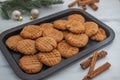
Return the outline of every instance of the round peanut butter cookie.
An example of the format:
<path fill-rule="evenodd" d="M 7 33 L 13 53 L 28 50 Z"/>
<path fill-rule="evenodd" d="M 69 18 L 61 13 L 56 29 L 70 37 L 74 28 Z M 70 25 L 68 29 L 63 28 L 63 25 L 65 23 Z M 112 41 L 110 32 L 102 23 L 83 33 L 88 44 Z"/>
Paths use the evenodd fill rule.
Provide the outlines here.
<path fill-rule="evenodd" d="M 51 23 L 43 23 L 41 24 L 40 25 L 40 30 L 44 31 L 44 30 L 48 29 L 53 28 L 53 24 Z"/>
<path fill-rule="evenodd" d="M 43 31 L 43 36 L 46 37 L 50 37 L 54 38 L 57 42 L 60 42 L 63 38 L 63 33 L 60 31 L 56 29 L 48 29 Z"/>
<path fill-rule="evenodd" d="M 79 49 L 80 48 L 74 47 L 70 45 L 64 40 L 60 42 L 57 46 L 57 48 L 61 55 L 66 58 L 69 58 L 77 54 L 78 54 L 79 50 Z"/>
<path fill-rule="evenodd" d="M 62 30 L 66 30 L 66 25 L 68 21 L 66 20 L 55 20 L 57 21 L 53 21 L 55 22 L 53 23 L 55 28 Z"/>
<path fill-rule="evenodd" d="M 29 26 L 25 26 L 21 32 L 20 31 L 20 35 L 24 38 L 31 39 L 36 39 L 40 37 L 41 35 L 42 37 L 42 32 L 39 28 L 39 26 L 35 25 L 27 25 Z"/>
<path fill-rule="evenodd" d="M 57 42 L 55 41 L 56 40 L 51 37 L 40 37 L 42 38 L 38 38 L 36 41 L 36 47 L 39 51 L 44 52 L 49 52 L 56 48 L 57 44 Z"/>
<path fill-rule="evenodd" d="M 87 45 L 88 41 L 88 36 L 85 34 L 78 34 L 68 33 L 70 34 L 66 35 L 65 39 L 71 46 L 78 47 L 83 47 Z"/>
<path fill-rule="evenodd" d="M 80 21 L 82 23 L 86 22 L 85 21 L 84 17 L 82 15 L 78 14 L 73 14 L 69 16 L 68 15 L 68 20 L 72 20 L 73 22 L 73 20 Z"/>
<path fill-rule="evenodd" d="M 45 53 L 41 53 L 41 51 L 38 55 L 38 59 L 41 60 L 39 61 L 48 66 L 53 66 L 59 63 L 60 63 L 61 59 L 61 56 L 59 51 L 55 49 L 53 51 Z"/>
<path fill-rule="evenodd" d="M 21 53 L 25 55 L 32 55 L 36 53 L 37 51 L 35 47 L 35 41 L 33 40 L 28 39 L 24 39 L 24 40 L 19 41 L 17 45 L 17 50 Z"/>
<path fill-rule="evenodd" d="M 87 34 L 89 38 L 90 37 L 96 34 L 98 30 L 98 24 L 97 24 L 94 22 L 87 22 L 85 23 L 84 23 L 86 31 L 85 30 L 86 36 Z"/>
<path fill-rule="evenodd" d="M 7 47 L 14 51 L 17 51 L 17 43 L 22 40 L 24 39 L 19 35 L 15 35 L 10 37 L 6 40 L 6 43 Z"/>
<path fill-rule="evenodd" d="M 72 20 L 67 22 L 69 23 L 66 25 L 67 29 L 73 33 L 78 33 L 76 34 L 83 33 L 85 32 L 85 28 L 83 24 L 84 23 L 82 23 L 79 21 L 74 20 L 72 21 Z"/>
<path fill-rule="evenodd" d="M 106 37 L 106 32 L 103 30 L 105 29 L 99 28 L 97 33 L 91 37 L 92 40 L 101 41 L 105 40 L 107 36 Z"/>
<path fill-rule="evenodd" d="M 23 71 L 27 72 L 25 73 L 30 73 L 30 74 L 39 72 L 42 68 L 43 65 L 42 64 L 37 58 L 35 55 L 33 56 L 23 56 L 19 61 L 19 65 Z"/>

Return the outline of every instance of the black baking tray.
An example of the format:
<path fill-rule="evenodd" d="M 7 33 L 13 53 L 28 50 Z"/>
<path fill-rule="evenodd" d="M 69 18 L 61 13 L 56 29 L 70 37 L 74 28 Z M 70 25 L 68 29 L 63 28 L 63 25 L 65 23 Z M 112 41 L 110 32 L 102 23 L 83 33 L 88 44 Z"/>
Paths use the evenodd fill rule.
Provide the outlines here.
<path fill-rule="evenodd" d="M 108 44 L 114 40 L 115 34 L 113 30 L 111 28 L 100 21 L 86 12 L 79 9 L 66 9 L 68 10 L 61 11 L 57 13 L 47 16 L 43 18 L 38 19 L 33 21 L 16 27 L 8 30 L 2 33 L 1 32 L 0 39 L 0 48 L 3 54 L 7 60 L 13 70 L 21 79 L 28 80 L 40 80 L 53 73 L 57 71 L 71 63 L 72 63 L 77 60 L 90 53 L 96 50 L 101 48 L 102 47 L 103 47 Z M 25 25 L 34 24 L 38 24 L 46 22 L 53 22 L 54 20 L 61 19 L 66 19 L 68 15 L 72 15 L 70 14 L 80 14 L 84 16 L 87 22 L 88 21 L 93 21 L 95 22 L 106 31 L 107 37 L 104 41 L 100 42 L 89 40 L 88 44 L 86 44 L 88 45 L 82 48 L 80 48 L 80 52 L 76 55 L 72 57 L 67 59 L 63 58 L 62 57 L 62 61 L 58 64 L 52 67 L 50 67 L 44 66 L 41 72 L 34 74 L 28 74 L 21 70 L 21 69 L 18 64 L 18 61 L 22 55 L 11 50 L 6 47 L 5 42 L 7 38 L 13 35 L 19 34 L 19 33 Z"/>

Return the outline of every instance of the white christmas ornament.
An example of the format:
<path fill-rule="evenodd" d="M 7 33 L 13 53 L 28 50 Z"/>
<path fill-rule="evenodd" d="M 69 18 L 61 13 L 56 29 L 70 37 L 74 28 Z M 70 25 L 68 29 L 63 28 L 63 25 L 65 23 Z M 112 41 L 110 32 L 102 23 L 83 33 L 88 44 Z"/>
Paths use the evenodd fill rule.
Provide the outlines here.
<path fill-rule="evenodd" d="M 30 19 L 34 19 L 38 17 L 39 15 L 39 10 L 37 9 L 32 9 L 31 12 Z"/>
<path fill-rule="evenodd" d="M 22 21 L 21 20 L 23 19 L 21 15 L 21 12 L 18 10 L 14 10 L 12 13 L 11 19 L 12 18 L 14 20 Z"/>

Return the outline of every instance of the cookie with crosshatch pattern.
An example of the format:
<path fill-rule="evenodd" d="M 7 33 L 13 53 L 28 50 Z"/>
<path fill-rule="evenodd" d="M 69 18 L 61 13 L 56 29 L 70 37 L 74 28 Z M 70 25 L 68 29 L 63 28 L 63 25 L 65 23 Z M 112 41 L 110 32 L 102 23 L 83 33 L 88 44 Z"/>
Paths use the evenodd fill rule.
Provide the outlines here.
<path fill-rule="evenodd" d="M 30 74 L 35 73 L 36 73 L 40 71 L 41 70 L 43 66 L 41 62 L 37 59 L 36 55 L 31 55 L 29 56 L 22 56 L 24 57 L 20 58 L 19 63 L 19 67 L 20 65 L 21 69 L 27 73 L 32 73 Z"/>
<path fill-rule="evenodd" d="M 57 20 L 53 22 L 55 28 L 58 29 L 62 30 L 66 30 L 66 24 L 69 22 L 66 20 Z"/>
<path fill-rule="evenodd" d="M 6 43 L 7 47 L 14 51 L 19 51 L 17 49 L 17 45 L 19 41 L 23 40 L 23 38 L 19 35 L 15 35 L 10 37 L 6 40 Z"/>
<path fill-rule="evenodd" d="M 40 26 L 34 25 L 28 25 L 24 27 L 20 33 L 20 34 L 23 38 L 30 39 L 36 39 L 40 37 L 41 35 L 42 37 L 42 30 L 38 27 Z"/>
<path fill-rule="evenodd" d="M 36 47 L 39 51 L 44 52 L 49 52 L 56 48 L 57 44 L 57 42 L 55 41 L 56 40 L 51 37 L 42 37 L 38 38 L 35 42 Z"/>
<path fill-rule="evenodd" d="M 68 24 L 66 26 L 66 27 L 70 32 L 78 34 L 83 33 L 85 32 L 85 28 L 83 24 L 84 23 L 82 23 L 79 21 L 73 20 L 68 21 Z"/>
<path fill-rule="evenodd" d="M 90 37 L 94 35 L 98 32 L 98 24 L 94 22 L 90 21 L 86 22 L 84 24 L 86 31 L 85 29 L 85 34 L 89 37 Z"/>
<path fill-rule="evenodd" d="M 37 51 L 35 45 L 35 41 L 30 39 L 26 39 L 19 41 L 17 45 L 17 50 L 21 53 L 25 55 L 32 55 L 36 53 Z"/>
<path fill-rule="evenodd" d="M 104 41 L 102 40 L 106 39 L 107 36 L 105 31 L 103 30 L 105 29 L 99 28 L 97 33 L 90 38 L 93 40 L 100 41 Z"/>
<path fill-rule="evenodd" d="M 86 22 L 85 21 L 85 19 L 82 15 L 78 14 L 72 14 L 68 16 L 68 20 L 70 21 L 70 20 L 74 21 L 72 20 L 80 21 L 82 23 Z"/>
<path fill-rule="evenodd" d="M 77 54 L 78 54 L 79 50 L 79 48 L 75 47 L 74 47 L 70 45 L 64 40 L 62 41 L 59 43 L 58 42 L 57 48 L 61 55 L 66 58 L 69 58 Z"/>
<path fill-rule="evenodd" d="M 88 36 L 85 34 L 76 34 L 70 33 L 66 35 L 65 38 L 65 39 L 67 42 L 68 43 L 72 46 L 77 47 L 83 47 L 87 45 L 88 41 Z"/>
<path fill-rule="evenodd" d="M 43 31 L 47 29 L 53 28 L 53 24 L 51 23 L 42 23 L 43 24 L 40 24 L 39 28 L 41 28 L 39 29 Z"/>
<path fill-rule="evenodd" d="M 43 52 L 45 53 L 41 52 L 37 54 L 38 58 L 40 61 L 41 62 L 46 65 L 49 66 L 54 66 L 59 63 L 61 62 L 61 55 L 59 51 L 55 49 L 53 51 L 49 52 Z"/>
<path fill-rule="evenodd" d="M 43 37 L 50 37 L 54 38 L 57 42 L 60 42 L 63 38 L 63 33 L 60 31 L 56 29 L 52 28 L 48 29 L 47 29 L 43 31 Z"/>

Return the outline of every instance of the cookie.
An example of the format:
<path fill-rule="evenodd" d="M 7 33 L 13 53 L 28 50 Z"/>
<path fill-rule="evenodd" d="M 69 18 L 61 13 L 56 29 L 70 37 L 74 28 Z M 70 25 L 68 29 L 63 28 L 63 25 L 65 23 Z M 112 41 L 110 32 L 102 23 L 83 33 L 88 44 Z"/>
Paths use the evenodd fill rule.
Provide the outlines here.
<path fill-rule="evenodd" d="M 57 46 L 57 48 L 61 55 L 66 58 L 69 58 L 77 54 L 78 54 L 79 50 L 79 49 L 80 48 L 74 47 L 70 45 L 64 40 L 60 42 Z"/>
<path fill-rule="evenodd" d="M 19 67 L 20 65 L 21 69 L 27 73 L 31 73 L 30 74 L 39 72 L 42 68 L 43 65 L 42 64 L 37 58 L 35 55 L 33 56 L 22 56 L 24 57 L 20 58 L 19 63 Z"/>
<path fill-rule="evenodd" d="M 36 47 L 39 51 L 44 52 L 49 52 L 56 48 L 57 44 L 57 42 L 55 41 L 56 40 L 51 37 L 40 37 L 42 38 L 38 38 L 35 43 L 36 45 Z"/>
<path fill-rule="evenodd" d="M 39 60 L 41 60 L 39 61 L 46 65 L 49 66 L 54 66 L 59 63 L 60 63 L 61 59 L 61 56 L 58 50 L 55 49 L 51 52 L 43 53 L 41 52 L 37 55 Z"/>
<path fill-rule="evenodd" d="M 17 45 L 17 50 L 21 53 L 25 55 L 32 55 L 36 53 L 37 51 L 35 47 L 35 41 L 33 40 L 28 39 L 24 39 L 24 40 L 19 41 Z"/>
<path fill-rule="evenodd" d="M 84 23 L 79 22 L 81 21 L 76 21 L 74 20 L 72 21 L 72 20 L 67 22 L 69 23 L 66 25 L 67 29 L 73 33 L 78 33 L 76 34 L 84 33 L 85 32 L 85 28 L 83 24 Z"/>
<path fill-rule="evenodd" d="M 98 30 L 98 24 L 97 24 L 94 22 L 87 22 L 85 23 L 84 23 L 86 31 L 85 30 L 86 36 L 87 34 L 89 38 L 90 37 L 96 34 Z"/>
<path fill-rule="evenodd" d="M 51 23 L 44 23 L 40 24 L 39 28 L 40 26 L 40 30 L 44 31 L 44 30 L 48 29 L 53 28 L 53 24 Z"/>
<path fill-rule="evenodd" d="M 92 40 L 101 41 L 105 40 L 107 36 L 106 37 L 106 32 L 103 30 L 105 29 L 99 28 L 97 33 L 91 37 Z"/>
<path fill-rule="evenodd" d="M 19 35 L 15 35 L 10 37 L 6 40 L 6 43 L 7 47 L 14 51 L 17 51 L 17 43 L 22 40 L 24 39 Z"/>
<path fill-rule="evenodd" d="M 68 15 L 68 20 L 72 20 L 73 22 L 73 20 L 80 21 L 82 23 L 86 22 L 85 21 L 84 17 L 82 15 L 78 14 L 73 14 L 69 16 Z"/>
<path fill-rule="evenodd" d="M 66 30 L 66 25 L 68 21 L 66 20 L 55 20 L 57 21 L 53 21 L 55 22 L 53 23 L 55 28 L 62 30 Z"/>
<path fill-rule="evenodd" d="M 35 25 L 27 25 L 29 26 L 25 26 L 21 32 L 20 31 L 20 35 L 24 38 L 31 39 L 36 39 L 40 37 L 41 35 L 42 37 L 42 32 L 39 28 L 39 26 Z"/>
<path fill-rule="evenodd" d="M 71 46 L 78 47 L 83 47 L 87 45 L 88 41 L 88 36 L 85 34 L 78 34 L 68 33 L 70 34 L 66 35 L 65 39 Z"/>
<path fill-rule="evenodd" d="M 60 31 L 56 29 L 51 29 L 53 28 L 46 30 L 43 31 L 43 36 L 46 37 L 50 37 L 54 38 L 57 42 L 60 42 L 63 38 L 63 33 Z"/>

